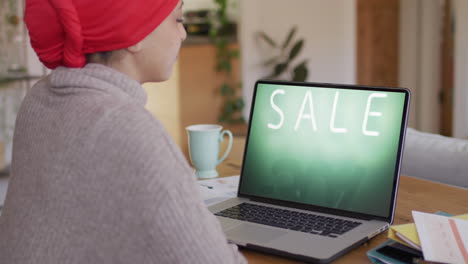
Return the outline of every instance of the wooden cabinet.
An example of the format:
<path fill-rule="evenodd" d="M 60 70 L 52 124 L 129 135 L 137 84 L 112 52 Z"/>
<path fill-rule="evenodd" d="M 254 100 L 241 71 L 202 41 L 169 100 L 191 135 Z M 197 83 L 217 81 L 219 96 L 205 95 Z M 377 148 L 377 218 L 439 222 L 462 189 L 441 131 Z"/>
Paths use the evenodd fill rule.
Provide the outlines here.
<path fill-rule="evenodd" d="M 219 91 L 219 87 L 223 80 L 222 76 L 216 72 L 215 68 L 216 58 L 216 49 L 214 45 L 208 44 L 202 45 L 193 45 L 182 47 L 179 57 L 179 70 L 180 76 L 179 80 L 180 92 L 180 117 L 182 140 L 180 145 L 183 151 L 187 152 L 187 143 L 185 127 L 193 124 L 206 123 L 219 123 L 218 119 L 221 109 L 223 103 L 223 99 Z M 237 60 L 233 62 L 233 75 L 236 82 L 240 82 L 240 62 Z M 238 48 L 238 44 L 232 44 L 232 48 Z"/>
<path fill-rule="evenodd" d="M 218 117 L 222 107 L 223 99 L 218 88 L 223 81 L 222 76 L 216 72 L 215 68 L 216 58 L 216 49 L 214 45 L 210 44 L 198 44 L 194 45 L 184 45 L 181 49 L 176 67 L 170 80 L 164 83 L 156 83 L 144 84 L 148 94 L 148 102 L 147 107 L 165 126 L 173 138 L 181 148 L 183 152 L 187 155 L 188 151 L 188 145 L 185 127 L 193 124 L 210 123 L 208 124 L 218 123 Z M 237 60 L 233 62 L 233 76 L 236 81 L 240 83 L 240 62 Z M 238 134 L 245 133 L 246 125 L 241 126 L 230 126 L 227 128 Z M 233 48 L 238 48 L 238 44 L 231 44 Z"/>
<path fill-rule="evenodd" d="M 398 86 L 398 80 L 399 28 L 399 0 L 357 0 L 357 84 L 389 86 Z"/>

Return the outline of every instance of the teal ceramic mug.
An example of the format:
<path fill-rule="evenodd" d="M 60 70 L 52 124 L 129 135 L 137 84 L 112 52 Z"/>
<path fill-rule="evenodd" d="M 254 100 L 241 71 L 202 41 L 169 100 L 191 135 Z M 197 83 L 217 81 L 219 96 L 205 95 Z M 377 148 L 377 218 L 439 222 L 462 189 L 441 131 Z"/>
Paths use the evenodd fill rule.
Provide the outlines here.
<path fill-rule="evenodd" d="M 232 133 L 228 130 L 222 130 L 222 126 L 210 124 L 199 124 L 186 127 L 186 130 L 188 135 L 189 149 L 189 153 L 192 164 L 195 168 L 197 177 L 200 179 L 213 178 L 218 176 L 218 172 L 216 170 L 216 166 L 220 164 L 228 155 L 230 153 L 233 141 Z M 220 144 L 224 140 L 224 135 L 229 136 L 229 141 L 227 149 L 221 158 L 219 158 Z"/>

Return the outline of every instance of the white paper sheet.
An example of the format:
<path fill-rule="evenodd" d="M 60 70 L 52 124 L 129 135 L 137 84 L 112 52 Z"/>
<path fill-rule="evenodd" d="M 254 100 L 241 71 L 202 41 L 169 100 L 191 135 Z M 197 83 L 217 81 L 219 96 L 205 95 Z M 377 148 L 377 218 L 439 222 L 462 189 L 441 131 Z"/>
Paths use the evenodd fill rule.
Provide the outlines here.
<path fill-rule="evenodd" d="M 237 191 L 240 178 L 238 174 L 237 176 L 224 177 L 207 180 L 202 180 L 198 181 L 201 194 L 204 201 L 207 206 L 209 206 L 226 200 L 237 196 Z"/>
<path fill-rule="evenodd" d="M 468 221 L 432 214 L 415 211 L 412 212 L 414 218 L 424 257 L 426 261 L 430 261 L 446 263 L 461 263 L 468 264 Z"/>

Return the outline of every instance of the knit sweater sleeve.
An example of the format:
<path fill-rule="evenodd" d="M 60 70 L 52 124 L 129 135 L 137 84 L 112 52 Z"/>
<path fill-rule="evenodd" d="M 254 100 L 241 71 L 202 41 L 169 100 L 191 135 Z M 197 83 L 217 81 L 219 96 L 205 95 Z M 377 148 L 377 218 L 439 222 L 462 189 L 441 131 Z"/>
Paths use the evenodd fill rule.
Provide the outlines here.
<path fill-rule="evenodd" d="M 97 151 L 105 150 L 111 147 L 115 150 L 103 154 L 106 158 L 100 160 L 100 164 L 110 162 L 105 168 L 111 168 L 113 185 L 107 198 L 119 202 L 106 218 L 115 219 L 111 224 L 111 237 L 118 237 L 118 243 L 115 247 L 124 247 L 115 258 L 113 262 L 126 263 L 244 263 L 245 260 L 234 245 L 228 243 L 219 223 L 202 202 L 193 172 L 184 157 L 168 136 L 159 122 L 146 112 L 135 113 L 132 109 L 122 109 L 112 114 L 118 122 L 112 121 L 110 126 L 103 130 L 100 137 L 96 139 Z"/>

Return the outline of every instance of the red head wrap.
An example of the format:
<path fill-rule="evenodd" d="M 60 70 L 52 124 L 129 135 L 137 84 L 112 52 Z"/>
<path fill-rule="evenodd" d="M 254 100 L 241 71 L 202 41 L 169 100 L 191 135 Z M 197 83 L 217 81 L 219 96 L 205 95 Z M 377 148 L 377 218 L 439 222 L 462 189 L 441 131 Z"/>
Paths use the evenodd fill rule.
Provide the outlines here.
<path fill-rule="evenodd" d="M 26 0 L 25 15 L 25 20 L 31 40 L 32 46 L 41 61 L 49 68 L 53 69 L 59 66 L 76 67 L 83 67 L 86 63 L 84 54 L 121 49 L 134 45 L 150 34 L 172 11 L 180 0 L 42 0 Z"/>

